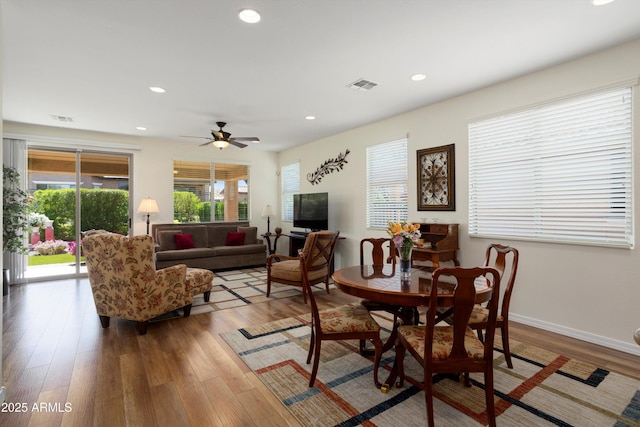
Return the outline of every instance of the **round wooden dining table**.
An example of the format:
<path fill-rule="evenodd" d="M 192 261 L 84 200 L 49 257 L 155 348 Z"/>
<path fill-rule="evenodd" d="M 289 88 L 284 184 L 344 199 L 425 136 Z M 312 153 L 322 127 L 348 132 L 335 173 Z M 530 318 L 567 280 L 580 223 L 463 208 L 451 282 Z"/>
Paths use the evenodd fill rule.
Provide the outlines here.
<path fill-rule="evenodd" d="M 382 265 L 362 265 L 346 267 L 334 272 L 332 278 L 337 287 L 345 293 L 361 298 L 386 304 L 408 307 L 428 306 L 431 296 L 432 275 L 429 268 L 412 268 L 408 279 L 402 279 L 399 267 L 392 264 Z M 438 292 L 438 307 L 446 307 L 451 306 L 455 285 L 453 281 L 449 282 L 443 277 L 440 283 L 440 288 Z M 483 277 L 479 277 L 476 281 L 476 303 L 487 302 L 491 297 L 492 291 Z"/>

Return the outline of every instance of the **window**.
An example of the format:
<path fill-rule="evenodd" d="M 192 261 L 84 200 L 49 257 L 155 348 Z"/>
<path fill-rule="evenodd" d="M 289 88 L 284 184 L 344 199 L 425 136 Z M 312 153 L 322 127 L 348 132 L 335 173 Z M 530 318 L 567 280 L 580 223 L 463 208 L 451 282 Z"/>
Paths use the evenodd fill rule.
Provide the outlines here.
<path fill-rule="evenodd" d="M 180 223 L 191 222 L 234 221 L 247 221 L 249 209 L 249 183 L 248 179 L 249 169 L 248 165 L 182 161 L 174 161 L 174 220 Z"/>
<path fill-rule="evenodd" d="M 627 87 L 577 97 L 564 101 L 469 124 L 469 232 L 471 236 L 511 238 L 541 241 L 631 248 L 633 244 L 632 225 L 632 116 L 631 111 L 632 89 Z"/>
<path fill-rule="evenodd" d="M 282 199 L 282 221 L 293 221 L 293 195 L 300 191 L 300 162 L 282 166 L 281 173 Z"/>
<path fill-rule="evenodd" d="M 374 145 L 366 149 L 366 178 L 367 182 L 366 195 L 366 223 L 368 228 L 386 228 L 389 221 L 399 222 L 408 220 L 408 211 L 407 182 L 408 177 L 407 146 L 407 139 L 402 139 L 396 141 Z"/>

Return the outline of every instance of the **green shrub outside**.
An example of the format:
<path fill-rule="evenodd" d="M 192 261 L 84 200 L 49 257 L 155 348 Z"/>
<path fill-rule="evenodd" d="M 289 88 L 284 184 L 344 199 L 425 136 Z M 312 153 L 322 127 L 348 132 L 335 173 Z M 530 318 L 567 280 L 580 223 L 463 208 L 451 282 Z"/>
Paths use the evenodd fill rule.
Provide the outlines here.
<path fill-rule="evenodd" d="M 104 229 L 123 234 L 128 234 L 128 218 L 129 194 L 128 190 L 106 189 L 84 189 L 80 190 L 81 206 L 81 231 L 93 229 Z M 54 222 L 55 235 L 57 239 L 69 241 L 75 240 L 75 189 L 56 189 L 54 190 L 36 190 L 33 195 L 32 210 L 45 215 Z M 190 192 L 174 192 L 174 222 L 180 223 L 197 222 L 211 222 L 211 202 L 201 202 L 196 195 Z M 224 221 L 224 202 L 214 202 L 214 221 Z M 239 220 L 248 220 L 248 202 L 240 202 L 238 207 L 239 215 Z"/>
<path fill-rule="evenodd" d="M 104 229 L 123 234 L 128 234 L 128 216 L 129 196 L 127 190 L 107 189 L 84 189 L 80 190 L 81 212 L 81 231 L 93 229 Z M 54 221 L 54 226 L 56 238 L 64 240 L 71 241 L 75 239 L 75 189 L 56 189 L 54 190 L 36 190 L 33 195 L 35 204 L 38 208 L 38 212 L 46 215 L 49 219 Z"/>

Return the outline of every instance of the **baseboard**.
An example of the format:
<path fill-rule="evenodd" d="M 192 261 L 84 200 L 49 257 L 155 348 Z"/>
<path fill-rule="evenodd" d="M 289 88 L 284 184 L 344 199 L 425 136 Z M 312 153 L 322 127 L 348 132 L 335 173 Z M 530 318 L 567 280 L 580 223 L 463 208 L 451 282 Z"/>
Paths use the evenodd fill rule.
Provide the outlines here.
<path fill-rule="evenodd" d="M 510 313 L 510 320 L 519 323 L 559 334 L 609 348 L 631 354 L 640 356 L 640 347 L 634 343 L 628 343 L 570 328 L 565 327 L 531 318 Z"/>
<path fill-rule="evenodd" d="M 2 386 L 1 388 L 0 386 L 0 403 L 4 403 L 6 400 L 6 387 Z"/>

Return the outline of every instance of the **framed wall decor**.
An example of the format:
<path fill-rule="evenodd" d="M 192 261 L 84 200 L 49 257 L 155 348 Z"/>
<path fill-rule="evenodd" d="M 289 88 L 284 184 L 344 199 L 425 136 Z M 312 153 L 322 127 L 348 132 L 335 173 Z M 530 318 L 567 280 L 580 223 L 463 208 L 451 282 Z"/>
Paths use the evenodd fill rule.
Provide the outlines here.
<path fill-rule="evenodd" d="M 419 150 L 417 151 L 418 207 L 418 211 L 455 211 L 455 152 L 454 148 L 455 144 Z"/>

